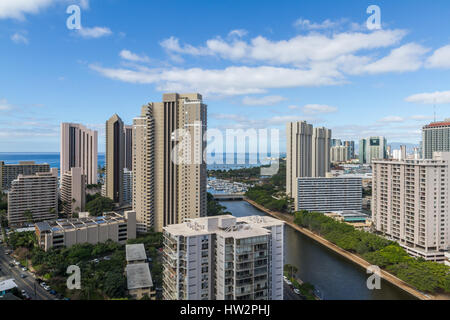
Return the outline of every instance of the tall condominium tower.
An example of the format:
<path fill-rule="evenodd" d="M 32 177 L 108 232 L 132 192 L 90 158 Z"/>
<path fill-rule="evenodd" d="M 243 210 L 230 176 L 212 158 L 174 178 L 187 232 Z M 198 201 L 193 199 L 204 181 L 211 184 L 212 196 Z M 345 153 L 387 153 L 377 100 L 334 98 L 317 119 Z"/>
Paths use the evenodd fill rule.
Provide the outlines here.
<path fill-rule="evenodd" d="M 229 216 L 192 219 L 182 224 L 170 225 L 164 228 L 163 299 L 168 300 L 283 300 L 284 233 L 284 222 L 270 217 L 253 217 L 237 218 Z"/>
<path fill-rule="evenodd" d="M 125 168 L 132 172 L 133 168 L 133 153 L 132 155 L 133 147 L 133 126 L 131 125 L 125 125 L 124 127 L 124 131 L 125 139 L 124 137 L 125 145 L 125 154 L 124 158 Z"/>
<path fill-rule="evenodd" d="M 206 141 L 204 137 L 207 126 L 207 106 L 203 103 L 201 94 L 163 94 L 163 102 L 151 103 L 142 109 L 141 117 L 135 119 L 134 126 L 134 172 L 135 182 L 134 199 L 134 209 L 137 213 L 137 218 L 141 228 L 153 226 L 156 231 L 162 231 L 163 226 L 179 223 L 188 219 L 206 216 L 206 179 L 206 164 L 203 160 L 203 154 L 206 148 Z M 144 151 L 142 145 L 148 146 Z M 145 187 L 147 191 L 142 191 Z"/>
<path fill-rule="evenodd" d="M 123 204 L 123 175 L 125 151 L 124 152 L 125 141 L 124 126 L 123 122 L 119 116 L 115 113 L 106 123 L 106 178 L 105 187 L 106 197 L 110 198 L 116 203 Z"/>
<path fill-rule="evenodd" d="M 308 177 L 312 176 L 312 142 L 313 126 L 304 122 L 287 123 L 287 152 L 286 193 L 294 197 L 297 189 L 296 182 L 297 184 L 297 177 Z"/>
<path fill-rule="evenodd" d="M 424 159 L 432 159 L 434 152 L 450 152 L 450 119 L 446 119 L 445 121 L 432 123 L 424 127 L 423 128 L 422 137 L 423 135 L 422 146 L 423 150 L 422 151 Z"/>
<path fill-rule="evenodd" d="M 69 216 L 75 213 L 84 212 L 85 208 L 86 190 L 86 177 L 82 173 L 82 169 L 74 167 L 67 171 L 62 174 L 61 179 L 61 185 L 60 190 L 64 213 Z"/>
<path fill-rule="evenodd" d="M 355 158 L 355 142 L 353 141 L 344 141 L 343 145 L 347 147 L 348 149 L 348 157 L 347 155 L 348 160 L 351 160 Z"/>
<path fill-rule="evenodd" d="M 330 168 L 330 158 L 331 130 L 324 128 L 313 128 L 313 126 L 304 122 L 287 123 L 287 163 L 286 186 L 286 192 L 295 199 L 297 195 L 296 193 L 297 187 L 297 178 L 302 177 L 325 177 Z"/>
<path fill-rule="evenodd" d="M 387 142 L 385 137 L 380 136 L 376 137 L 372 137 L 360 140 L 359 149 L 359 154 L 360 164 L 371 164 L 375 160 L 380 160 L 387 159 Z"/>
<path fill-rule="evenodd" d="M 428 260 L 444 262 L 444 252 L 450 250 L 450 229 L 449 225 L 450 217 L 449 199 L 450 183 L 450 153 L 435 153 L 433 159 L 419 160 L 385 161 L 373 161 L 372 216 L 376 230 L 396 241 L 407 250 L 408 254 Z"/>
<path fill-rule="evenodd" d="M 330 170 L 330 150 L 331 130 L 321 127 L 323 128 L 314 128 L 312 138 L 312 177 L 325 177 Z"/>
<path fill-rule="evenodd" d="M 330 154 L 331 163 L 340 163 L 345 162 L 349 160 L 348 153 L 348 147 L 344 146 L 337 146 L 335 147 L 331 147 Z"/>
<path fill-rule="evenodd" d="M 68 123 L 61 123 L 61 137 L 60 172 L 61 176 L 72 168 L 77 167 L 81 168 L 83 175 L 85 175 L 87 180 L 87 184 L 97 184 L 98 176 L 97 178 L 98 148 L 98 132 L 93 130 L 88 129 L 84 126 L 80 124 Z"/>
<path fill-rule="evenodd" d="M 10 191 L 8 194 L 8 221 L 11 226 L 19 226 L 28 223 L 56 219 L 58 215 L 58 170 L 54 168 L 49 172 L 39 172 L 33 175 L 20 175 L 12 182 Z"/>
<path fill-rule="evenodd" d="M 2 161 L 0 161 L 0 190 L 9 190 L 11 186 L 12 181 L 16 179 L 20 175 L 32 175 L 38 172 L 50 172 L 50 164 L 37 164 L 33 161 L 23 161 L 18 164 L 6 164 Z"/>
<path fill-rule="evenodd" d="M 153 103 L 142 107 L 141 116 L 133 120 L 133 169 L 134 169 L 132 189 L 133 194 L 132 199 L 133 210 L 136 212 L 137 230 L 138 234 L 147 232 L 154 227 L 154 220 L 155 194 L 154 190 L 155 178 L 155 155 L 154 132 Z"/>

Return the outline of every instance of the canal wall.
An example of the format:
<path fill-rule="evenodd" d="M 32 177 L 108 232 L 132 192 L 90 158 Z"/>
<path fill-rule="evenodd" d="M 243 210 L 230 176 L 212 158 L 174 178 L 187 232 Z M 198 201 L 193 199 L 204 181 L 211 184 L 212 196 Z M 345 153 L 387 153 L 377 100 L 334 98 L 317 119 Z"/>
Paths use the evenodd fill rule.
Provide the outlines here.
<path fill-rule="evenodd" d="M 327 240 L 310 231 L 295 224 L 294 219 L 292 215 L 272 211 L 245 197 L 244 201 L 245 201 L 261 211 L 262 211 L 273 217 L 283 221 L 291 227 L 324 246 L 354 263 L 367 270 L 367 269 L 371 264 L 357 255 L 349 252 L 339 247 Z M 437 298 L 429 294 L 426 295 L 420 292 L 402 280 L 389 273 L 384 270 L 380 271 L 380 276 L 385 280 L 415 297 L 421 300 L 433 300 Z"/>

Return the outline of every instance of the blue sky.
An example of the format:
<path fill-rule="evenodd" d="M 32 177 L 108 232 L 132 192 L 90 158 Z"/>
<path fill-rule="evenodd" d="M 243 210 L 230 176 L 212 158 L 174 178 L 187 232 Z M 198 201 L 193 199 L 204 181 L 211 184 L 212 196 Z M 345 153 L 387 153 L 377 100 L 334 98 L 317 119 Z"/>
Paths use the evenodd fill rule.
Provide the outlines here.
<path fill-rule="evenodd" d="M 433 120 L 433 107 L 435 103 L 439 121 L 450 116 L 450 2 L 446 0 L 424 1 L 300 1 L 252 1 L 230 1 L 64 0 L 1 0 L 0 5 L 0 152 L 38 152 L 59 151 L 59 122 L 80 122 L 100 131 L 100 151 L 104 151 L 104 122 L 116 112 L 130 125 L 144 103 L 161 100 L 162 92 L 200 92 L 208 106 L 208 127 L 222 129 L 281 128 L 281 149 L 284 149 L 284 126 L 287 121 L 306 120 L 316 125 L 332 128 L 334 138 L 357 140 L 370 135 L 386 135 L 388 141 L 419 143 L 421 126 Z M 366 28 L 367 6 L 377 4 L 381 10 L 382 30 L 371 30 Z M 80 5 L 82 30 L 68 30 L 66 8 L 72 4 Z"/>

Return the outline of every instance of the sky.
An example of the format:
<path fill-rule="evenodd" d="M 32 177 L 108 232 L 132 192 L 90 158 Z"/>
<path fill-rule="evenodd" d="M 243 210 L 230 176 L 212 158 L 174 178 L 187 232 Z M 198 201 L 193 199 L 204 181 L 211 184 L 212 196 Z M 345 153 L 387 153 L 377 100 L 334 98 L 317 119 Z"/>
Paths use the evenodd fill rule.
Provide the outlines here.
<path fill-rule="evenodd" d="M 59 152 L 59 126 L 61 122 L 82 123 L 99 131 L 99 152 L 104 151 L 104 122 L 116 112 L 127 125 L 140 113 L 141 106 L 151 101 L 159 102 L 165 92 L 200 92 L 208 106 L 208 128 L 227 129 L 279 129 L 281 152 L 285 147 L 285 124 L 290 121 L 306 120 L 314 125 L 332 129 L 334 139 L 355 140 L 374 135 L 385 135 L 389 142 L 420 143 L 421 127 L 434 120 L 434 109 L 438 121 L 450 116 L 450 0 L 420 1 L 409 0 L 383 1 L 346 0 L 342 1 L 297 1 L 166 0 L 162 1 L 132 0 L 0 0 L 0 152 Z M 378 5 L 381 13 L 381 29 L 369 30 L 366 22 L 373 13 L 366 13 L 369 5 Z M 66 12 L 70 4 L 80 7 L 81 29 L 68 29 L 67 22 L 73 11 Z"/>

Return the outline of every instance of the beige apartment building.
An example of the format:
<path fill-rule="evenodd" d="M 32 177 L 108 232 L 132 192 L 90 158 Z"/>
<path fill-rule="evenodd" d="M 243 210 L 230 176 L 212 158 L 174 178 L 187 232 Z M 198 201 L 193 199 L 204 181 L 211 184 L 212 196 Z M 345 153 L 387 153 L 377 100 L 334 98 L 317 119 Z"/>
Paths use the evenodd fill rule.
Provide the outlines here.
<path fill-rule="evenodd" d="M 60 184 L 60 191 L 61 199 L 63 206 L 63 211 L 67 216 L 71 216 L 75 213 L 84 212 L 85 208 L 86 196 L 86 176 L 82 172 L 82 168 L 76 168 L 74 167 L 62 174 Z"/>
<path fill-rule="evenodd" d="M 372 213 L 375 229 L 389 238 L 398 242 L 411 255 L 433 261 L 444 262 L 444 252 L 450 250 L 450 235 L 449 228 L 450 214 L 449 201 L 450 179 L 450 153 L 435 153 L 433 159 L 427 160 L 413 160 L 391 161 L 378 160 L 373 162 L 373 180 Z"/>
<path fill-rule="evenodd" d="M 93 184 L 97 184 L 98 180 L 98 132 L 94 130 L 91 130 L 80 124 L 70 123 L 61 123 L 61 144 L 60 148 L 61 152 L 60 157 L 60 172 L 61 176 L 75 166 L 82 169 L 82 174 L 86 176 L 86 182 L 88 185 Z"/>
<path fill-rule="evenodd" d="M 106 122 L 106 169 L 105 186 L 106 196 L 116 203 L 121 204 L 123 203 L 123 177 L 125 153 L 125 134 L 123 121 L 121 119 L 116 113 Z"/>
<path fill-rule="evenodd" d="M 88 243 L 93 245 L 111 240 L 118 243 L 125 244 L 127 240 L 136 238 L 136 214 L 132 211 L 127 211 L 123 215 L 113 212 L 106 213 L 100 217 L 88 217 L 76 219 L 54 220 L 40 222 L 35 224 L 36 235 L 38 240 L 38 244 L 43 250 L 47 251 L 53 248 L 60 248 L 65 247 L 69 248 L 74 245 Z"/>
<path fill-rule="evenodd" d="M 297 178 L 302 177 L 325 177 L 330 170 L 330 160 L 331 130 L 324 128 L 316 128 L 304 121 L 302 122 L 292 122 L 287 124 L 287 144 L 286 193 L 295 199 L 297 196 Z"/>
<path fill-rule="evenodd" d="M 58 170 L 54 168 L 49 172 L 39 172 L 33 175 L 20 175 L 12 182 L 10 191 L 8 194 L 8 221 L 11 226 L 19 226 L 27 223 L 47 220 L 56 219 L 58 214 Z"/>
<path fill-rule="evenodd" d="M 20 175 L 32 175 L 39 172 L 50 172 L 50 164 L 37 164 L 33 161 L 22 161 L 17 164 L 6 164 L 2 161 L 0 161 L 0 190 L 9 190 L 11 186 L 12 181 L 16 179 Z"/>
<path fill-rule="evenodd" d="M 349 151 L 348 147 L 344 146 L 334 146 L 336 147 L 332 147 L 330 151 L 331 159 L 331 163 L 341 163 L 346 162 L 350 159 L 348 157 Z"/>
<path fill-rule="evenodd" d="M 203 154 L 206 148 L 206 141 L 203 137 L 207 127 L 207 106 L 203 103 L 201 94 L 163 94 L 163 102 L 150 103 L 142 108 L 141 116 L 134 119 L 133 152 L 134 185 L 133 198 L 133 208 L 137 213 L 138 229 L 144 231 L 153 227 L 156 231 L 161 231 L 164 226 L 183 222 L 187 219 L 206 216 L 206 164 L 203 160 Z"/>

